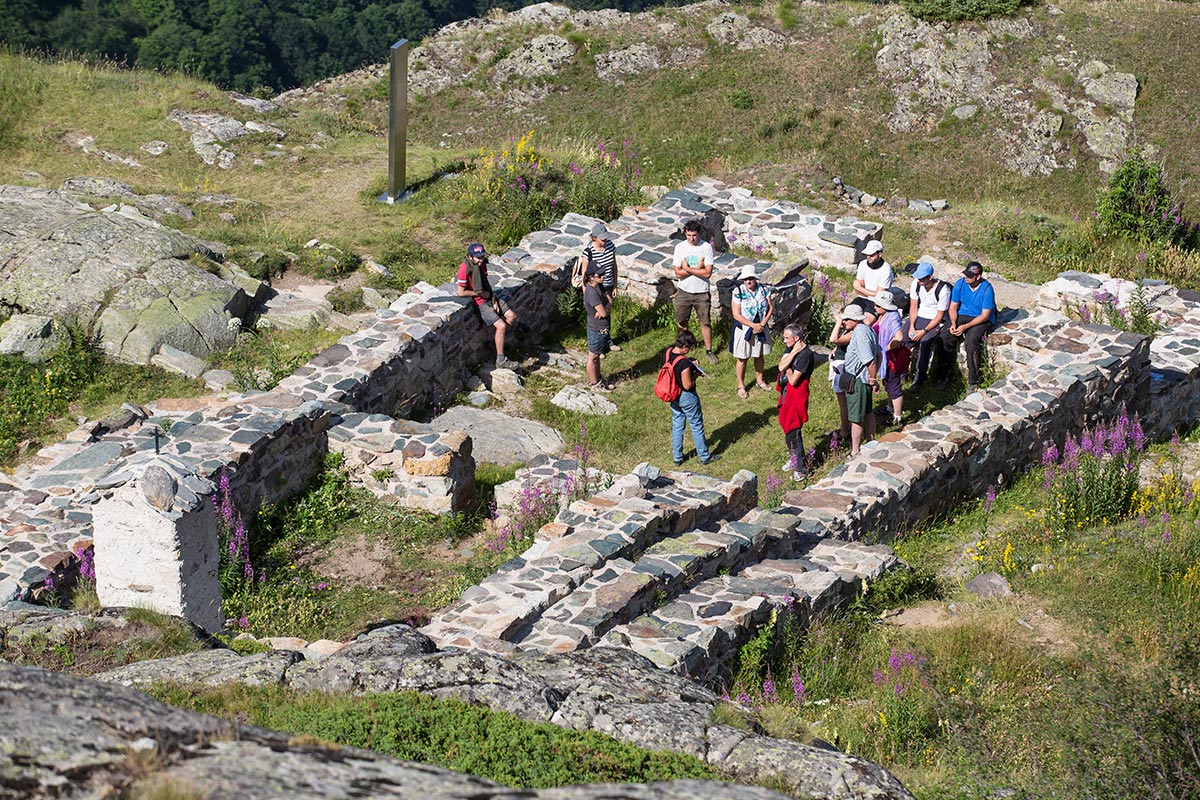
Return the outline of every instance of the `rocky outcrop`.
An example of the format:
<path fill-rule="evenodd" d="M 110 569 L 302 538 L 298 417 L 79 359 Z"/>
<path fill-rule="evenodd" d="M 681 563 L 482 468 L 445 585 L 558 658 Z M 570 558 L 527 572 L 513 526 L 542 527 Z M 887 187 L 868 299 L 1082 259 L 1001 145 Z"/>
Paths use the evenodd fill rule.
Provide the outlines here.
<path fill-rule="evenodd" d="M 98 327 L 103 349 L 114 359 L 147 364 L 164 344 L 201 357 L 230 347 L 240 326 L 232 320 L 246 316 L 251 298 L 245 289 L 194 265 L 191 259 L 214 255 L 203 242 L 151 220 L 132 205 L 118 204 L 96 211 L 69 192 L 6 185 L 0 188 L 0 216 L 5 222 L 0 232 L 0 302 L 25 313 L 60 318 L 73 316 L 86 325 Z M 90 178 L 80 186 L 90 193 L 126 198 L 125 185 Z M 253 296 L 258 282 L 242 275 Z"/>
<path fill-rule="evenodd" d="M 0 797 L 81 799 L 155 790 L 158 796 L 238 797 L 246 800 L 372 798 L 423 798 L 427 800 L 613 800 L 689 800 L 698 796 L 718 800 L 768 800 L 783 796 L 763 789 L 713 781 L 678 781 L 658 784 L 574 786 L 548 790 L 509 789 L 483 779 L 440 768 L 401 761 L 369 751 L 301 740 L 287 735 L 174 708 L 126 687 L 73 678 L 39 669 L 0 664 L 0 704 L 5 710 L 5 731 L 0 737 Z"/>
<path fill-rule="evenodd" d="M 890 773 L 872 762 L 828 748 L 762 736 L 754 732 L 720 725 L 713 721 L 713 711 L 722 698 L 684 677 L 659 670 L 647 659 L 617 648 L 598 648 L 561 655 L 524 654 L 507 657 L 473 651 L 437 651 L 426 637 L 406 626 L 397 625 L 368 632 L 334 654 L 319 660 L 307 660 L 295 652 L 240 657 L 222 650 L 134 664 L 96 676 L 96 680 L 134 686 L 166 681 L 206 684 L 276 682 L 296 689 L 364 693 L 413 690 L 439 697 L 452 697 L 512 713 L 526 720 L 552 723 L 577 730 L 595 730 L 646 748 L 688 753 L 742 779 L 781 781 L 794 796 L 808 798 L 905 798 L 912 797 Z M 722 797 L 709 788 L 701 797 Z"/>

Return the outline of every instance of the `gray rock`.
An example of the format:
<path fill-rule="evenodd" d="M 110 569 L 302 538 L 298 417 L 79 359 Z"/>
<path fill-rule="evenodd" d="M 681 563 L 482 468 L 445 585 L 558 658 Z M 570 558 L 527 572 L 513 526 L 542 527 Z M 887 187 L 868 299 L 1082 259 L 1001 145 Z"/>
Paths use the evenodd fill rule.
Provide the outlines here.
<path fill-rule="evenodd" d="M 275 111 L 279 109 L 279 105 L 269 100 L 261 99 L 248 96 L 235 91 L 231 91 L 226 94 L 233 101 L 241 105 L 247 106 L 257 112 L 265 114 Z"/>
<path fill-rule="evenodd" d="M 456 430 L 466 431 L 473 441 L 473 455 L 477 462 L 500 464 L 524 463 L 541 454 L 560 454 L 566 449 L 563 439 L 556 430 L 538 422 L 510 416 L 498 411 L 461 406 L 455 406 L 430 422 L 430 426 L 435 430 L 446 432 Z"/>
<path fill-rule="evenodd" d="M 236 384 L 236 378 L 233 373 L 227 370 L 220 369 L 206 370 L 201 376 L 201 378 L 209 389 L 215 391 L 221 391 Z"/>
<path fill-rule="evenodd" d="M 968 120 L 974 118 L 978 111 L 978 106 L 974 104 L 964 104 L 953 109 L 952 114 L 955 118 L 962 120 Z"/>
<path fill-rule="evenodd" d="M 1007 597 L 1013 595 L 1007 579 L 997 573 L 989 572 L 977 576 L 966 584 L 967 590 L 980 597 Z"/>
<path fill-rule="evenodd" d="M 94 675 L 93 680 L 127 686 L 146 686 L 156 683 L 169 682 L 216 686 L 240 683 L 253 686 L 283 684 L 288 668 L 304 659 L 299 652 L 288 650 L 275 650 L 243 656 L 231 650 L 218 649 L 148 661 L 138 662 Z"/>
<path fill-rule="evenodd" d="M 211 252 L 202 242 L 153 221 L 127 205 L 109 213 L 93 211 L 66 193 L 26 187 L 0 186 L 0 215 L 6 222 L 0 237 L 0 300 L 39 315 L 54 317 L 77 316 L 84 324 L 97 326 L 105 352 L 118 360 L 146 364 L 163 343 L 200 357 L 232 345 L 236 337 L 228 328 L 229 316 L 243 317 L 247 306 L 246 292 L 187 261 L 193 255 Z"/>
<path fill-rule="evenodd" d="M 556 406 L 568 410 L 591 415 L 600 415 L 609 416 L 617 413 L 618 407 L 604 396 L 595 392 L 568 384 L 563 386 L 557 394 L 551 399 L 551 403 Z"/>
<path fill-rule="evenodd" d="M 595 59 L 597 76 L 602 80 L 618 84 L 623 83 L 623 78 L 659 70 L 663 66 L 657 47 L 645 42 L 638 42 L 626 48 L 600 54 Z"/>
<path fill-rule="evenodd" d="M 173 476 L 163 468 L 157 465 L 147 467 L 140 481 L 140 485 L 147 501 L 153 506 L 163 511 L 170 511 L 173 507 L 178 486 L 177 482 Z"/>
<path fill-rule="evenodd" d="M 471 405 L 478 408 L 483 408 L 490 404 L 491 400 L 491 395 L 485 392 L 479 391 L 472 391 L 466 397 L 466 402 Z"/>
<path fill-rule="evenodd" d="M 637 475 L 648 481 L 653 481 L 657 480 L 661 477 L 662 471 L 657 467 L 646 462 L 643 462 L 634 467 L 633 474 Z"/>
<path fill-rule="evenodd" d="M 207 364 L 204 360 L 164 343 L 160 348 L 158 353 L 151 357 L 151 364 L 167 371 L 174 372 L 192 378 L 199 377 L 207 368 Z"/>
<path fill-rule="evenodd" d="M 141 146 L 141 150 L 155 156 L 161 155 L 169 148 L 169 144 L 167 142 L 160 140 L 153 140 Z"/>
<path fill-rule="evenodd" d="M 513 77 L 524 79 L 543 78 L 557 73 L 559 69 L 574 57 L 574 46 L 564 38 L 555 34 L 545 34 L 534 38 L 523 47 L 512 53 L 499 62 L 494 69 L 494 80 L 499 84 L 503 84 Z"/>
<path fill-rule="evenodd" d="M 15 314 L 0 326 L 0 354 L 11 355 L 20 355 L 30 362 L 37 363 L 49 355 L 58 344 L 57 338 L 51 317 L 34 314 Z"/>
<path fill-rule="evenodd" d="M 235 119 L 217 114 L 194 113 L 185 111 L 181 109 L 175 109 L 168 113 L 167 118 L 177 124 L 185 131 L 195 134 L 202 134 L 205 138 L 214 139 L 220 142 L 229 142 L 245 136 L 249 132 L 243 124 Z"/>
<path fill-rule="evenodd" d="M 61 186 L 62 190 L 85 196 L 102 197 L 135 197 L 136 193 L 131 187 L 124 183 L 113 179 L 102 177 L 77 176 L 66 179 Z"/>
<path fill-rule="evenodd" d="M 1082 67 L 1078 76 L 1085 93 L 1097 102 L 1111 106 L 1116 109 L 1134 110 L 1138 86 L 1137 78 L 1133 74 L 1116 72 L 1101 61 L 1091 61 Z"/>

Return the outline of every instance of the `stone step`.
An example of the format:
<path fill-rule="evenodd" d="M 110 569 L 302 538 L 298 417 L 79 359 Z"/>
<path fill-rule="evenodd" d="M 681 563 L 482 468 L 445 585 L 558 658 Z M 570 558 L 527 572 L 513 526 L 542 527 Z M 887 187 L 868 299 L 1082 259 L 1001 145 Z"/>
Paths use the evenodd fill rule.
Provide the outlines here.
<path fill-rule="evenodd" d="M 538 533 L 533 546 L 478 585 L 468 590 L 458 604 L 439 615 L 421 631 L 441 645 L 477 634 L 489 649 L 496 649 L 496 642 L 519 642 L 530 634 L 535 623 L 548 609 L 573 592 L 608 563 L 620 560 L 634 561 L 657 541 L 702 524 L 716 522 L 726 515 L 742 515 L 757 502 L 756 476 L 743 470 L 730 481 L 685 472 L 667 473 L 654 481 L 627 476 L 602 493 L 573 502 Z M 556 637 L 554 647 L 563 646 Z"/>
<path fill-rule="evenodd" d="M 646 549 L 636 563 L 625 559 L 609 560 L 603 568 L 548 610 L 532 626 L 529 635 L 517 640 L 522 648 L 550 652 L 563 652 L 592 645 L 615 624 L 628 621 L 656 603 L 660 604 L 686 587 L 724 571 L 734 571 L 760 558 L 768 538 L 768 528 L 751 523 L 735 521 L 723 523 L 716 531 L 695 530 L 661 540 Z"/>
<path fill-rule="evenodd" d="M 861 592 L 864 582 L 875 580 L 898 562 L 891 550 L 885 546 L 808 538 L 794 558 L 764 560 L 747 566 L 735 575 L 719 575 L 700 582 L 673 601 L 609 631 L 602 639 L 607 644 L 631 648 L 660 666 L 711 683 L 729 678 L 727 669 L 736 650 L 757 633 L 774 612 L 777 623 L 789 614 L 800 625 L 807 626 L 814 616 L 834 610 L 853 600 Z"/>

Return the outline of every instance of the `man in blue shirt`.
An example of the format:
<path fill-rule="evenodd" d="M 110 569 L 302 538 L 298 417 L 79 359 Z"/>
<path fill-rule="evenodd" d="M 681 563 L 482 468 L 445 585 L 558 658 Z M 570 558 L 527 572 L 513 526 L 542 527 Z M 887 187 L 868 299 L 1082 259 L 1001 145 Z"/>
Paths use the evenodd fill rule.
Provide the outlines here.
<path fill-rule="evenodd" d="M 997 309 L 994 288 L 983 276 L 983 267 L 978 261 L 970 261 L 963 271 L 963 275 L 953 287 L 948 311 L 949 325 L 943 332 L 943 341 L 949 354 L 956 353 L 959 342 L 965 342 L 968 373 L 968 393 L 978 390 L 981 380 L 981 369 L 984 337 L 992 330 Z"/>

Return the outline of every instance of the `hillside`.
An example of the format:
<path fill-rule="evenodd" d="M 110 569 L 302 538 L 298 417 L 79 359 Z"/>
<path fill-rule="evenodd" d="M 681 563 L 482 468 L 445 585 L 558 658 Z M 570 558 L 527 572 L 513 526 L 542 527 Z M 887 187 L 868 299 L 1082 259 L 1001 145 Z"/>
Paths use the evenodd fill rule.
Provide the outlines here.
<path fill-rule="evenodd" d="M 623 150 L 643 183 L 675 185 L 699 173 L 727 176 L 773 196 L 827 205 L 834 176 L 879 198 L 945 198 L 952 210 L 936 222 L 878 207 L 861 212 L 908 224 L 893 226 L 893 262 L 905 261 L 925 248 L 962 242 L 949 256 L 976 256 L 1006 272 L 1044 279 L 1051 270 L 1030 262 L 1030 245 L 1061 239 L 1075 217 L 1086 219 L 1106 175 L 1135 144 L 1163 162 L 1171 189 L 1189 208 L 1200 195 L 1196 180 L 1200 157 L 1191 143 L 1200 121 L 1189 75 L 1196 61 L 1186 42 L 1198 12 L 1192 3 L 1066 3 L 1036 7 L 1013 19 L 929 26 L 896 7 L 854 3 L 784 4 L 739 7 L 710 3 L 629 15 L 611 10 L 584 12 L 544 5 L 450 25 L 415 48 L 411 60 L 409 178 L 416 184 L 484 151 L 501 151 L 531 129 L 538 149 L 562 162 L 593 157 L 599 144 Z M 409 262 L 419 275 L 443 275 L 464 239 L 489 233 L 465 220 L 444 187 L 432 186 L 411 203 L 387 209 L 370 201 L 381 189 L 386 167 L 384 69 L 371 68 L 282 95 L 277 109 L 258 112 L 208 84 L 185 77 L 68 62 L 39 62 L 4 54 L 0 94 L 0 182 L 54 186 L 76 174 L 101 174 L 190 203 L 202 194 L 228 194 L 258 204 L 219 212 L 197 206 L 197 220 L 179 227 L 228 244 L 265 247 L 336 238 L 367 256 Z M 193 133 L 167 117 L 174 109 L 264 122 L 270 126 L 219 147 L 238 155 L 225 168 L 204 162 L 191 145 Z"/>

